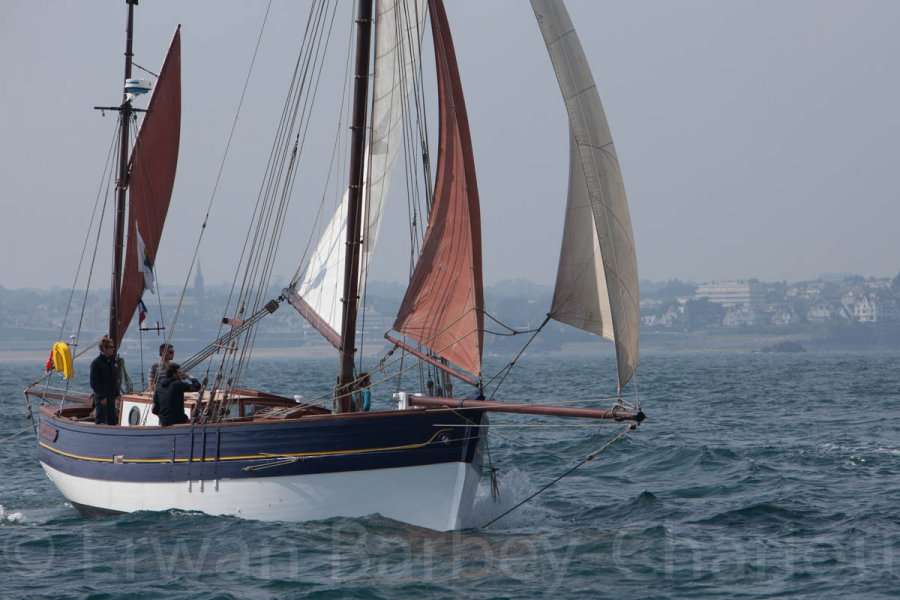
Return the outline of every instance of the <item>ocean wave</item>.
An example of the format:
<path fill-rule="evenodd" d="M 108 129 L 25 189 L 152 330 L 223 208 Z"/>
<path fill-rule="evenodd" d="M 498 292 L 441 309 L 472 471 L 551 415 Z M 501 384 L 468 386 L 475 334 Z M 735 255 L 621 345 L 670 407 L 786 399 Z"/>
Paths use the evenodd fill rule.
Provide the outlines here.
<path fill-rule="evenodd" d="M 3 505 L 0 505 L 0 523 L 6 523 L 17 524 L 25 522 L 25 516 L 22 512 L 16 511 L 10 511 L 6 509 Z"/>
<path fill-rule="evenodd" d="M 761 502 L 734 509 L 724 511 L 703 519 L 692 521 L 696 524 L 729 527 L 760 527 L 764 528 L 792 526 L 807 527 L 823 523 L 843 520 L 847 516 L 841 512 L 826 514 L 811 508 L 791 508 L 775 502 Z"/>

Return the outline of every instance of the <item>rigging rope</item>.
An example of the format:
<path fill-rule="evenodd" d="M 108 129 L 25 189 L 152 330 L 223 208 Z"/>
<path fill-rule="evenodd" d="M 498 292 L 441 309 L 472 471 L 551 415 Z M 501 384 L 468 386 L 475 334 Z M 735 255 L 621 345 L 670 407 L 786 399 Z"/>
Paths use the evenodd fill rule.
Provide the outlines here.
<path fill-rule="evenodd" d="M 133 66 L 149 74 L 158 79 L 160 75 L 138 64 L 132 60 L 132 66 Z"/>
<path fill-rule="evenodd" d="M 404 67 L 407 61 L 416 66 L 408 78 L 406 68 L 399 68 L 400 105 L 402 126 L 401 135 L 403 151 L 404 178 L 409 218 L 409 237 L 410 243 L 409 266 L 409 279 L 411 280 L 421 248 L 422 240 L 430 211 L 432 190 L 431 179 L 431 168 L 428 150 L 429 142 L 424 97 L 424 83 L 422 53 L 423 32 L 418 24 L 425 21 L 427 15 L 419 15 L 419 3 L 413 3 L 413 14 L 410 14 L 410 3 L 398 3 L 394 11 L 396 37 L 394 41 L 395 47 L 401 49 L 400 66 Z M 426 368 L 432 376 L 437 374 L 437 370 L 421 361 L 415 361 L 418 371 L 420 389 L 425 389 L 425 374 Z M 421 174 L 417 165 L 421 158 Z M 423 350 L 421 344 L 417 343 L 418 350 Z M 404 22 L 415 26 L 404 26 Z M 408 53 L 408 57 L 403 52 L 404 48 Z M 407 351 L 402 348 L 402 355 Z"/>
<path fill-rule="evenodd" d="M 79 343 L 90 289 L 95 265 L 100 242 L 104 218 L 108 201 L 111 195 L 112 182 L 114 178 L 111 174 L 108 178 L 106 190 L 104 194 L 104 201 L 100 213 L 94 249 L 88 273 L 79 321 L 75 336 L 75 345 Z M 114 144 L 118 144 L 120 137 L 118 126 Z"/>
<path fill-rule="evenodd" d="M 284 146 L 280 154 L 282 159 L 265 187 L 272 192 L 268 195 L 263 218 L 258 220 L 256 232 L 244 276 L 239 302 L 243 310 L 251 300 L 250 311 L 255 312 L 268 292 L 278 248 L 284 228 L 286 214 L 298 169 L 298 161 L 304 149 L 320 82 L 325 63 L 324 54 L 330 41 L 337 12 L 336 7 L 329 18 L 323 3 L 309 42 L 301 80 L 293 104 L 284 139 L 294 138 L 293 144 Z M 233 364 L 229 377 L 231 386 L 236 384 L 252 354 L 257 332 L 255 328 L 244 338 L 239 357 Z"/>
<path fill-rule="evenodd" d="M 348 93 L 350 80 L 349 75 L 352 55 L 353 39 L 353 31 L 351 27 L 349 34 L 345 64 L 344 80 L 345 84 L 342 88 L 341 100 L 339 105 L 338 116 L 330 160 L 322 195 L 312 226 L 312 232 L 316 232 L 328 194 L 328 189 L 331 183 L 336 164 L 341 153 L 341 143 L 344 138 L 342 133 L 343 123 L 349 119 L 345 116 L 346 98 Z M 289 287 L 298 284 L 307 266 L 307 258 L 315 236 L 311 234 L 308 238 L 298 266 L 290 280 Z M 335 185 L 339 203 L 341 202 L 342 194 L 340 183 L 335 178 Z"/>
<path fill-rule="evenodd" d="M 541 331 L 551 319 L 549 313 L 545 318 L 541 325 L 537 328 L 512 360 L 502 369 L 485 383 L 485 388 L 496 379 L 500 376 L 500 379 L 490 396 L 490 401 L 494 398 L 497 392 L 502 385 L 513 368 L 529 346 Z"/>
<path fill-rule="evenodd" d="M 297 77 L 310 28 L 314 6 L 310 5 L 310 14 L 302 40 L 300 53 L 295 64 L 287 96 L 285 100 L 275 138 L 272 144 L 264 176 L 258 192 L 249 227 L 242 247 L 224 309 L 224 314 L 230 314 L 232 301 L 241 269 L 246 256 L 248 268 L 251 258 L 247 256 L 247 251 L 253 229 L 253 224 L 257 222 L 263 209 L 264 192 L 268 189 L 267 184 L 279 145 L 284 134 L 285 123 L 297 81 Z M 225 371 L 234 372 L 234 354 L 237 350 L 236 346 L 230 345 L 225 347 L 215 377 L 215 382 L 210 392 L 210 398 L 215 398 L 216 390 L 223 380 L 232 381 L 233 377 L 226 378 Z M 241 298 L 244 293 L 246 282 L 246 276 L 239 292 L 239 297 L 236 303 L 234 320 L 240 321 L 245 309 L 241 302 Z M 221 337 L 222 329 L 226 322 L 224 318 L 220 325 L 217 337 Z M 207 368 L 207 378 L 211 369 Z"/>
<path fill-rule="evenodd" d="M 88 229 L 86 232 L 79 260 L 73 280 L 63 319 L 60 328 L 58 339 L 62 340 L 65 330 L 81 270 L 95 221 L 100 199 L 103 194 L 104 183 L 108 184 L 109 169 L 112 162 L 112 156 L 119 134 L 119 127 L 116 126 L 110 145 L 98 187 L 92 210 Z M 97 248 L 95 244 L 94 253 L 95 257 Z M 101 211 L 101 225 L 103 216 Z"/>
<path fill-rule="evenodd" d="M 630 424 L 599 448 L 587 455 L 580 461 L 530 495 L 496 517 L 492 519 L 479 528 L 485 529 L 532 500 L 545 491 L 586 464 L 592 461 L 616 442 L 625 437 L 627 433 L 637 426 L 634 424 Z"/>
<path fill-rule="evenodd" d="M 207 205 L 205 213 L 189 267 L 170 328 L 164 339 L 164 343 L 169 344 L 173 336 L 194 267 L 196 263 L 202 241 L 205 234 L 209 218 L 217 193 L 225 165 L 229 154 L 232 141 L 241 112 L 248 87 L 254 68 L 258 52 L 271 8 L 272 0 L 268 1 L 254 49 L 228 136 L 222 158 L 219 164 L 216 177 Z"/>
<path fill-rule="evenodd" d="M 231 316 L 230 323 L 241 323 L 244 315 L 257 313 L 269 291 L 272 275 L 301 156 L 304 149 L 325 61 L 324 56 L 330 41 L 337 12 L 337 3 L 311 3 L 308 19 L 274 139 L 226 304 L 224 313 Z M 251 356 L 258 330 L 252 327 L 243 329 L 240 342 L 227 344 L 219 362 L 210 396 L 214 398 L 217 388 L 221 385 L 224 395 L 215 402 L 221 405 L 210 417 L 223 415 L 230 400 L 229 394 L 237 384 L 244 368 Z"/>
<path fill-rule="evenodd" d="M 531 329 L 521 330 L 517 330 L 501 321 L 497 318 L 485 310 L 482 309 L 482 314 L 509 331 L 507 333 L 497 332 L 485 329 L 482 331 L 485 333 L 497 336 L 511 337 L 528 333 L 535 333 L 540 331 L 540 327 Z"/>
<path fill-rule="evenodd" d="M 77 347 L 79 343 L 95 265 L 101 236 L 106 209 L 114 176 L 111 167 L 113 163 L 111 162 L 112 151 L 118 143 L 120 138 L 120 128 L 117 123 L 98 190 L 98 194 L 94 206 L 95 212 L 103 187 L 104 179 L 106 184 L 106 189 L 102 192 L 103 200 L 88 273 L 76 332 L 73 338 L 72 346 Z M 76 272 L 61 329 L 60 338 L 62 337 L 77 283 L 78 273 Z M 86 247 L 93 224 L 95 213 L 91 216 L 91 225 L 85 235 L 85 241 L 82 251 L 82 256 L 79 261 L 78 272 L 80 270 Z M 49 383 L 55 371 L 50 371 L 43 377 L 32 384 L 28 389 L 45 380 Z M 72 380 L 66 380 L 65 389 L 60 401 L 60 407 L 65 402 Z M 80 353 L 76 354 L 76 358 L 91 348 L 93 344 Z M 30 403 L 28 409 L 30 414 Z"/>

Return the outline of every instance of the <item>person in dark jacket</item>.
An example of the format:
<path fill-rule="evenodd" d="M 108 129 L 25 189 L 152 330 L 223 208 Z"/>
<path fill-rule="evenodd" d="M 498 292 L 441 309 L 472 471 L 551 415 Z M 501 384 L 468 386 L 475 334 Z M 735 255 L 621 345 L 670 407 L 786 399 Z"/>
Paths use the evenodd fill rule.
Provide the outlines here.
<path fill-rule="evenodd" d="M 151 365 L 148 378 L 148 390 L 153 391 L 156 385 L 160 371 L 165 371 L 167 364 L 173 360 L 175 355 L 174 347 L 172 344 L 164 343 L 159 346 L 159 354 L 160 358 L 158 362 L 155 362 Z"/>
<path fill-rule="evenodd" d="M 199 381 L 193 378 L 187 378 L 177 363 L 169 363 L 164 373 L 157 381 L 154 396 L 154 406 L 158 415 L 160 425 L 167 426 L 189 422 L 184 410 L 184 392 L 192 392 L 201 390 L 201 385 Z"/>
<path fill-rule="evenodd" d="M 116 403 L 120 395 L 120 385 L 119 366 L 114 344 L 108 336 L 104 336 L 99 342 L 100 355 L 91 363 L 90 372 L 90 384 L 93 392 L 95 415 L 95 423 L 99 424 L 114 425 L 118 424 Z"/>

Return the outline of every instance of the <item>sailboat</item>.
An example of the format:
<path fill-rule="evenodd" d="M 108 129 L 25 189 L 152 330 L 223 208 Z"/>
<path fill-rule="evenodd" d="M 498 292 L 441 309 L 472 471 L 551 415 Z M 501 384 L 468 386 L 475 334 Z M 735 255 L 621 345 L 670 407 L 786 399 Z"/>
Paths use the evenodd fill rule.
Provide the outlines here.
<path fill-rule="evenodd" d="M 26 390 L 27 397 L 38 400 L 37 454 L 44 471 L 66 499 L 84 515 L 177 509 L 263 520 L 298 521 L 377 514 L 436 531 L 472 526 L 473 501 L 481 479 L 490 412 L 610 420 L 639 424 L 645 416 L 639 407 L 621 398 L 638 365 L 639 292 L 633 234 L 617 156 L 588 62 L 562 0 L 531 1 L 566 106 L 570 138 L 570 170 L 562 244 L 554 296 L 547 317 L 613 341 L 618 371 L 617 401 L 609 408 L 561 406 L 487 399 L 482 360 L 485 330 L 479 195 L 466 105 L 450 27 L 442 0 L 357 0 L 348 180 L 342 198 L 301 272 L 277 298 L 247 297 L 224 320 L 222 335 L 181 366 L 187 370 L 217 361 L 220 367 L 184 405 L 189 422 L 162 428 L 152 410 L 152 393 L 123 393 L 118 425 L 94 424 L 90 394 L 51 386 L 48 378 Z M 391 349 L 430 373 L 423 389 L 395 391 L 385 409 L 365 410 L 361 394 L 385 392 L 360 369 L 357 352 L 358 315 L 392 169 L 402 146 L 402 107 L 412 93 L 408 84 L 423 70 L 420 48 L 430 19 L 439 112 L 438 151 L 433 185 L 427 190 L 428 219 L 399 311 L 386 339 Z M 128 0 L 124 95 L 120 105 L 105 109 L 119 113 L 120 133 L 109 332 L 118 350 L 146 290 L 153 290 L 154 266 L 173 189 L 180 134 L 180 29 L 174 34 L 133 147 L 128 143 L 137 95 L 150 87 L 132 79 L 132 42 L 135 0 Z M 243 365 L 243 351 L 252 341 L 256 324 L 283 305 L 291 306 L 338 351 L 339 365 L 330 407 L 243 387 L 233 369 L 224 375 L 221 364 Z M 471 394 L 457 394 L 460 386 L 471 386 Z"/>

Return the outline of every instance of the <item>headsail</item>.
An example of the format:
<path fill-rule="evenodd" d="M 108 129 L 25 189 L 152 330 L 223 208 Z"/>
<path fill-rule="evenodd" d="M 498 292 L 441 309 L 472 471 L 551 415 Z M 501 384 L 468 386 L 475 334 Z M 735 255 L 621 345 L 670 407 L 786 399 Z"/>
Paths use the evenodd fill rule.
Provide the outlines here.
<path fill-rule="evenodd" d="M 429 0 L 436 59 L 440 115 L 439 150 L 433 203 L 421 253 L 395 323 L 394 329 L 419 342 L 441 357 L 476 375 L 480 375 L 483 337 L 483 294 L 479 198 L 469 126 L 453 43 L 442 0 Z"/>
<path fill-rule="evenodd" d="M 360 294 L 365 284 L 367 268 L 375 249 L 381 222 L 384 201 L 390 185 L 391 168 L 402 147 L 403 105 L 412 87 L 418 69 L 419 47 L 426 17 L 425 0 L 379 0 L 376 5 L 375 47 L 371 142 L 366 154 L 362 236 L 363 243 L 360 270 Z M 323 232 L 301 279 L 287 294 L 288 301 L 331 343 L 338 346 L 341 334 L 343 284 L 348 198 L 346 192 Z"/>
<path fill-rule="evenodd" d="M 174 185 L 179 146 L 181 113 L 180 28 L 175 33 L 164 62 L 152 97 L 132 154 L 129 181 L 128 237 L 121 291 L 117 339 L 122 339 L 145 289 L 153 290 L 153 268 Z"/>
<path fill-rule="evenodd" d="M 551 313 L 552 318 L 615 341 L 620 389 L 631 379 L 639 361 L 639 288 L 633 232 L 620 168 L 609 128 L 589 65 L 568 13 L 562 0 L 530 0 L 558 79 L 568 114 L 571 140 L 570 177 L 564 234 Z"/>

